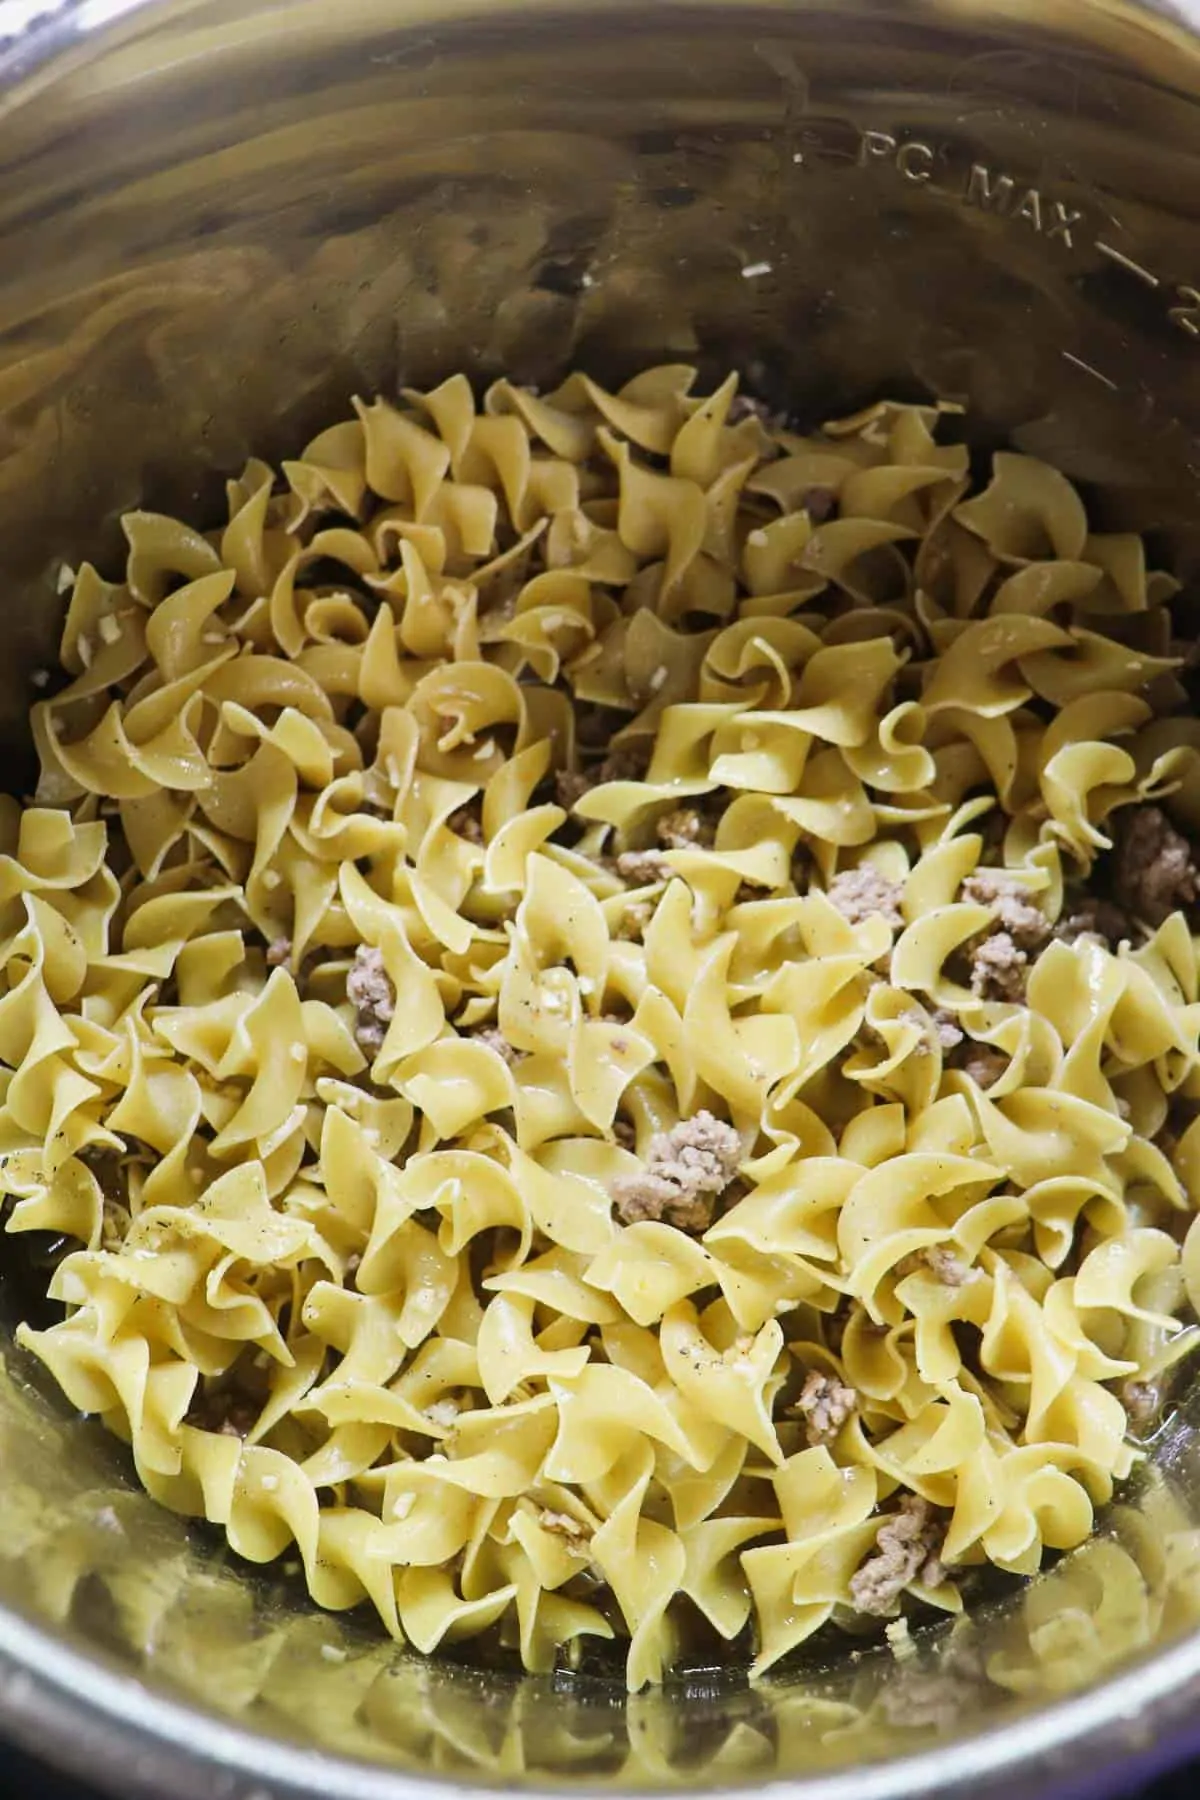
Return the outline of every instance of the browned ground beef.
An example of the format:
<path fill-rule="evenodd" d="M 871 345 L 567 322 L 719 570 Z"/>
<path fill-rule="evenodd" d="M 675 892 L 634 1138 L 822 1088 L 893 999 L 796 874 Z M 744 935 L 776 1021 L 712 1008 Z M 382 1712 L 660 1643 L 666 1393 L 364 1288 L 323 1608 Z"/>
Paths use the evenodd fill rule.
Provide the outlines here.
<path fill-rule="evenodd" d="M 1113 888 L 1117 902 L 1130 913 L 1152 926 L 1158 926 L 1176 909 L 1193 904 L 1200 895 L 1200 876 L 1189 840 L 1176 830 L 1161 807 L 1147 805 L 1124 809 L 1114 821 Z"/>
<path fill-rule="evenodd" d="M 927 1586 L 937 1586 L 945 1577 L 938 1553 L 945 1534 L 927 1501 L 918 1495 L 904 1495 L 899 1510 L 882 1521 L 876 1536 L 876 1552 L 865 1561 L 850 1580 L 850 1595 L 864 1613 L 882 1614 L 891 1610 L 903 1589 L 918 1578 Z"/>
<path fill-rule="evenodd" d="M 865 863 L 859 867 L 837 873 L 830 885 L 827 897 L 851 924 L 863 923 L 872 916 L 878 915 L 897 930 L 904 923 L 900 907 L 902 887 L 886 878 L 871 864 Z"/>
<path fill-rule="evenodd" d="M 855 1390 L 833 1376 L 817 1371 L 810 1371 L 796 1403 L 796 1410 L 805 1418 L 807 1439 L 810 1445 L 826 1443 L 834 1438 L 856 1407 L 858 1397 Z"/>
<path fill-rule="evenodd" d="M 697 1235 L 711 1224 L 716 1197 L 728 1186 L 742 1157 L 741 1141 L 734 1128 L 703 1109 L 668 1132 L 657 1134 L 650 1141 L 642 1170 L 615 1180 L 612 1193 L 618 1215 L 626 1224 L 642 1220 L 661 1220 Z"/>
<path fill-rule="evenodd" d="M 376 1054 L 382 1046 L 395 1009 L 395 992 L 384 966 L 382 952 L 374 947 L 361 944 L 356 952 L 354 964 L 347 977 L 347 996 L 356 1009 L 355 1039 L 366 1054 Z"/>

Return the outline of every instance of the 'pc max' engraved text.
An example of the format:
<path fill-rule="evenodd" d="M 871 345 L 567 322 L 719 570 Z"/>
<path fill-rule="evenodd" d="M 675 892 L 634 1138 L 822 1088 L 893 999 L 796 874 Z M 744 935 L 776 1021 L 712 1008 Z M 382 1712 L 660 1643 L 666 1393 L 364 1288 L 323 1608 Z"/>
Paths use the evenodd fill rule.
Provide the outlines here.
<path fill-rule="evenodd" d="M 859 160 L 864 165 L 880 161 L 890 162 L 902 179 L 918 184 L 931 183 L 940 191 L 957 196 L 963 204 L 996 214 L 1024 226 L 1048 242 L 1058 239 L 1067 248 L 1074 248 L 1074 234 L 1085 218 L 1082 209 L 1075 208 L 1002 170 L 976 161 L 959 173 L 939 168 L 939 159 L 932 145 L 918 139 L 902 139 L 883 131 L 865 131 L 861 138 Z"/>
<path fill-rule="evenodd" d="M 1129 248 L 1094 233 L 1083 208 L 1079 208 L 995 164 L 978 161 L 957 165 L 947 154 L 924 139 L 873 128 L 860 133 L 858 165 L 889 171 L 903 182 L 946 197 L 964 206 L 993 216 L 1027 232 L 1041 245 L 1062 251 L 1093 251 L 1111 267 L 1152 290 L 1163 290 L 1168 321 L 1194 339 L 1200 339 L 1200 285 L 1166 281 Z"/>

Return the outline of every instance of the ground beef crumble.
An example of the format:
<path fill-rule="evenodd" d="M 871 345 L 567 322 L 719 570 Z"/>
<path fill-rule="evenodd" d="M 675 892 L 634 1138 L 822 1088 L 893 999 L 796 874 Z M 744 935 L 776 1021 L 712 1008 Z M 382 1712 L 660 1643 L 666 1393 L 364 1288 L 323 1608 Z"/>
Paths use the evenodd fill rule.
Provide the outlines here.
<path fill-rule="evenodd" d="M 620 853 L 617 858 L 617 871 L 623 878 L 638 886 L 654 884 L 669 879 L 673 871 L 660 850 L 640 850 Z"/>
<path fill-rule="evenodd" d="M 904 1589 L 918 1579 L 926 1586 L 935 1587 L 946 1578 L 939 1553 L 944 1534 L 926 1499 L 910 1493 L 902 1498 L 899 1510 L 881 1522 L 876 1538 L 876 1551 L 859 1568 L 850 1581 L 850 1596 L 862 1612 L 883 1615 L 891 1610 Z"/>
<path fill-rule="evenodd" d="M 814 1370 L 809 1372 L 794 1408 L 806 1420 L 806 1434 L 809 1445 L 814 1446 L 832 1441 L 855 1409 L 858 1397 L 854 1389 L 832 1376 Z"/>
<path fill-rule="evenodd" d="M 484 842 L 482 822 L 478 812 L 473 806 L 467 805 L 450 814 L 446 822 L 450 830 L 469 843 L 482 846 Z"/>
<path fill-rule="evenodd" d="M 879 914 L 892 929 L 899 929 L 904 923 L 900 907 L 903 889 L 900 885 L 887 879 L 871 863 L 865 863 L 856 868 L 843 871 L 835 876 L 828 889 L 828 898 L 837 910 L 854 926 L 872 917 Z"/>
<path fill-rule="evenodd" d="M 944 1245 L 934 1245 L 906 1256 L 896 1265 L 895 1274 L 902 1279 L 912 1274 L 927 1271 L 946 1287 L 962 1287 L 972 1276 L 974 1271 L 955 1251 Z"/>
<path fill-rule="evenodd" d="M 952 1013 L 939 1007 L 931 1014 L 933 1029 L 939 1045 L 944 1054 L 953 1050 L 963 1042 L 964 1034 Z"/>
<path fill-rule="evenodd" d="M 696 808 L 677 808 L 662 816 L 656 824 L 656 834 L 660 842 L 669 849 L 710 848 L 715 839 L 715 821 Z"/>
<path fill-rule="evenodd" d="M 913 1007 L 898 1015 L 897 1022 L 904 1021 L 916 1026 L 923 1036 L 917 1047 L 917 1054 L 929 1054 L 936 1046 L 946 1057 L 962 1043 L 964 1034 L 950 1013 L 940 1008 L 929 1014 L 917 1007 Z M 866 1030 L 877 1036 L 872 1027 L 866 1026 Z"/>
<path fill-rule="evenodd" d="M 612 1131 L 614 1141 L 623 1148 L 632 1152 L 636 1149 L 637 1135 L 635 1127 L 630 1121 L 618 1116 L 613 1122 Z"/>
<path fill-rule="evenodd" d="M 347 996 L 357 1011 L 355 1034 L 359 1047 L 367 1054 L 377 1054 L 383 1043 L 395 1009 L 395 992 L 385 969 L 382 953 L 377 947 L 360 945 L 356 952 L 354 965 L 348 974 L 346 986 Z"/>
<path fill-rule="evenodd" d="M 989 1045 L 967 1040 L 954 1057 L 954 1066 L 961 1069 L 982 1089 L 988 1089 L 996 1083 L 1008 1067 L 1009 1059 L 1004 1053 Z"/>
<path fill-rule="evenodd" d="M 244 1440 L 256 1426 L 262 1406 L 235 1386 L 224 1384 L 198 1389 L 185 1419 L 186 1423 L 202 1430 Z"/>
<path fill-rule="evenodd" d="M 1003 870 L 979 869 L 962 883 L 962 897 L 966 902 L 991 907 L 995 914 L 998 931 L 1007 934 L 1014 944 L 1025 951 L 1041 949 L 1050 934 L 1050 926 L 1043 911 L 1028 898 L 1027 890 Z"/>
<path fill-rule="evenodd" d="M 495 1052 L 511 1067 L 516 1065 L 521 1059 L 523 1053 L 512 1046 L 496 1026 L 479 1028 L 469 1034 L 474 1042 L 481 1044 Z"/>
<path fill-rule="evenodd" d="M 594 788 L 611 782 L 641 779 L 648 765 L 650 746 L 648 742 L 618 746 L 598 764 L 579 770 L 563 769 L 555 774 L 556 800 L 566 811 L 572 811 L 580 799 Z"/>
<path fill-rule="evenodd" d="M 1111 949 L 1134 935 L 1132 922 L 1127 914 L 1113 902 L 1096 896 L 1084 896 L 1071 902 L 1070 909 L 1062 915 L 1056 925 L 1054 935 L 1069 945 L 1084 939 L 1099 941 Z"/>
<path fill-rule="evenodd" d="M 1016 1003 L 1023 1002 L 1030 958 L 1036 956 L 1050 936 L 1051 927 L 1043 911 L 1029 900 L 1027 890 L 1005 870 L 980 868 L 962 883 L 961 897 L 966 902 L 991 908 L 995 921 L 986 935 L 979 936 L 966 949 L 972 992 L 981 998 Z"/>
<path fill-rule="evenodd" d="M 594 777 L 586 771 L 565 769 L 556 772 L 554 779 L 556 803 L 570 813 L 582 797 L 598 784 L 598 777 Z"/>
<path fill-rule="evenodd" d="M 1157 928 L 1173 911 L 1196 902 L 1200 895 L 1200 875 L 1189 840 L 1176 830 L 1163 810 L 1155 806 L 1140 806 L 1122 811 L 1115 820 L 1113 864 L 1113 887 L 1117 902 L 1136 917 Z"/>
<path fill-rule="evenodd" d="M 1017 1003 L 1023 1001 L 1029 959 L 1027 954 L 1007 931 L 998 931 L 978 941 L 969 953 L 971 964 L 971 991 L 982 998 Z"/>
<path fill-rule="evenodd" d="M 667 1132 L 654 1135 L 648 1146 L 643 1168 L 634 1174 L 618 1177 L 611 1192 L 618 1216 L 625 1223 L 658 1219 L 697 1236 L 711 1225 L 717 1196 L 730 1184 L 742 1155 L 741 1140 L 733 1127 L 703 1109 Z"/>
<path fill-rule="evenodd" d="M 784 430 L 788 428 L 789 415 L 785 410 L 772 408 L 768 403 L 750 394 L 739 393 L 734 395 L 730 402 L 727 418 L 728 424 L 733 425 L 749 417 L 756 417 L 768 430 Z"/>
<path fill-rule="evenodd" d="M 810 522 L 815 526 L 830 520 L 837 512 L 839 501 L 837 490 L 827 486 L 814 486 L 803 493 L 800 503 L 801 507 L 808 515 Z"/>
<path fill-rule="evenodd" d="M 921 1252 L 921 1258 L 938 1280 L 946 1286 L 959 1287 L 964 1285 L 972 1273 L 970 1266 L 952 1250 L 943 1245 L 933 1245 Z"/>

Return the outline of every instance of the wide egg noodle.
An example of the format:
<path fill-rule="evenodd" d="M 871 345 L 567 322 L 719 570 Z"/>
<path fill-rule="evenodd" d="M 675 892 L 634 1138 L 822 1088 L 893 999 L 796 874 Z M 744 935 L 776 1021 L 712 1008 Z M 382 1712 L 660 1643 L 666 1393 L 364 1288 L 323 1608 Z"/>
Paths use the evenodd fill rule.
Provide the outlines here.
<path fill-rule="evenodd" d="M 1171 577 L 1148 569 L 1139 538 L 1091 532 L 1081 496 L 1046 463 L 1001 451 L 978 493 L 949 408 L 880 404 L 804 437 L 671 364 L 610 391 L 578 372 L 547 395 L 497 380 L 479 403 L 465 378 L 356 405 L 276 473 L 257 459 L 227 486 L 227 520 L 210 532 L 150 512 L 128 515 L 122 581 L 83 566 L 70 584 L 59 686 L 31 709 L 41 773 L 32 804 L 0 806 L 0 1145 L 10 1230 L 69 1240 L 47 1284 L 59 1321 L 19 1332 L 75 1405 L 128 1441 L 139 1478 L 162 1505 L 213 1522 L 248 1561 L 296 1556 L 319 1607 L 373 1606 L 388 1634 L 425 1652 L 487 1632 L 543 1672 L 578 1638 L 624 1638 L 630 1687 L 659 1681 L 686 1648 L 683 1599 L 731 1644 L 750 1633 L 759 1675 L 822 1627 L 851 1619 L 902 1500 L 935 1535 L 875 1608 L 960 1609 L 959 1575 L 985 1563 L 1022 1577 L 1089 1537 L 1095 1512 L 1135 1464 L 1128 1396 L 1164 1382 L 1198 1337 L 1200 1241 L 1186 1219 L 1200 1180 L 1200 963 L 1184 916 L 1135 920 L 1123 941 L 1065 930 L 1075 889 L 1103 866 L 1126 810 L 1166 801 L 1181 826 L 1200 827 L 1199 745 L 1171 650 Z M 701 1114 L 737 1144 L 716 1207 L 695 1217 L 627 1199 Z M 1045 929 L 1012 993 L 981 991 L 971 959 L 999 924 L 986 882 L 998 877 Z M 844 1399 L 823 1423 L 804 1396 L 814 1380 Z"/>

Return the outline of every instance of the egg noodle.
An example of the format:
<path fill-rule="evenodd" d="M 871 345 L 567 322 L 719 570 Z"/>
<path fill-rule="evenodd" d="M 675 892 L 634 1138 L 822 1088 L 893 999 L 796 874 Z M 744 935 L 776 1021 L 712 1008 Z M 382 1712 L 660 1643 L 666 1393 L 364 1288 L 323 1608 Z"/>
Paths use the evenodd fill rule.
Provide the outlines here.
<path fill-rule="evenodd" d="M 1177 583 L 1146 568 L 1140 538 L 1092 531 L 1074 487 L 1045 463 L 1004 452 L 975 486 L 952 407 L 882 404 L 804 437 L 738 398 L 736 377 L 699 399 L 691 367 L 656 367 L 612 394 L 578 373 L 547 396 L 498 380 L 478 407 L 466 378 L 363 405 L 276 472 L 255 461 L 228 488 L 228 525 L 208 534 L 150 512 L 128 515 L 125 580 L 70 574 L 61 688 L 33 706 L 38 792 L 1 813 L 0 1150 L 9 1229 L 66 1239 L 48 1285 L 61 1322 L 19 1333 L 77 1406 L 129 1441 L 140 1480 L 162 1505 L 215 1523 L 250 1561 L 296 1555 L 320 1607 L 374 1606 L 389 1634 L 424 1651 L 493 1629 L 538 1671 L 586 1635 L 627 1639 L 629 1686 L 659 1682 L 696 1618 L 767 1668 L 825 1624 L 920 1607 L 954 1613 L 984 1564 L 1023 1576 L 1087 1538 L 1172 1370 L 1199 1337 L 1200 1233 L 1186 1230 L 1200 1178 L 1200 961 L 1184 909 L 1199 894 L 1186 831 L 1200 825 L 1200 742 L 1169 610 Z"/>

